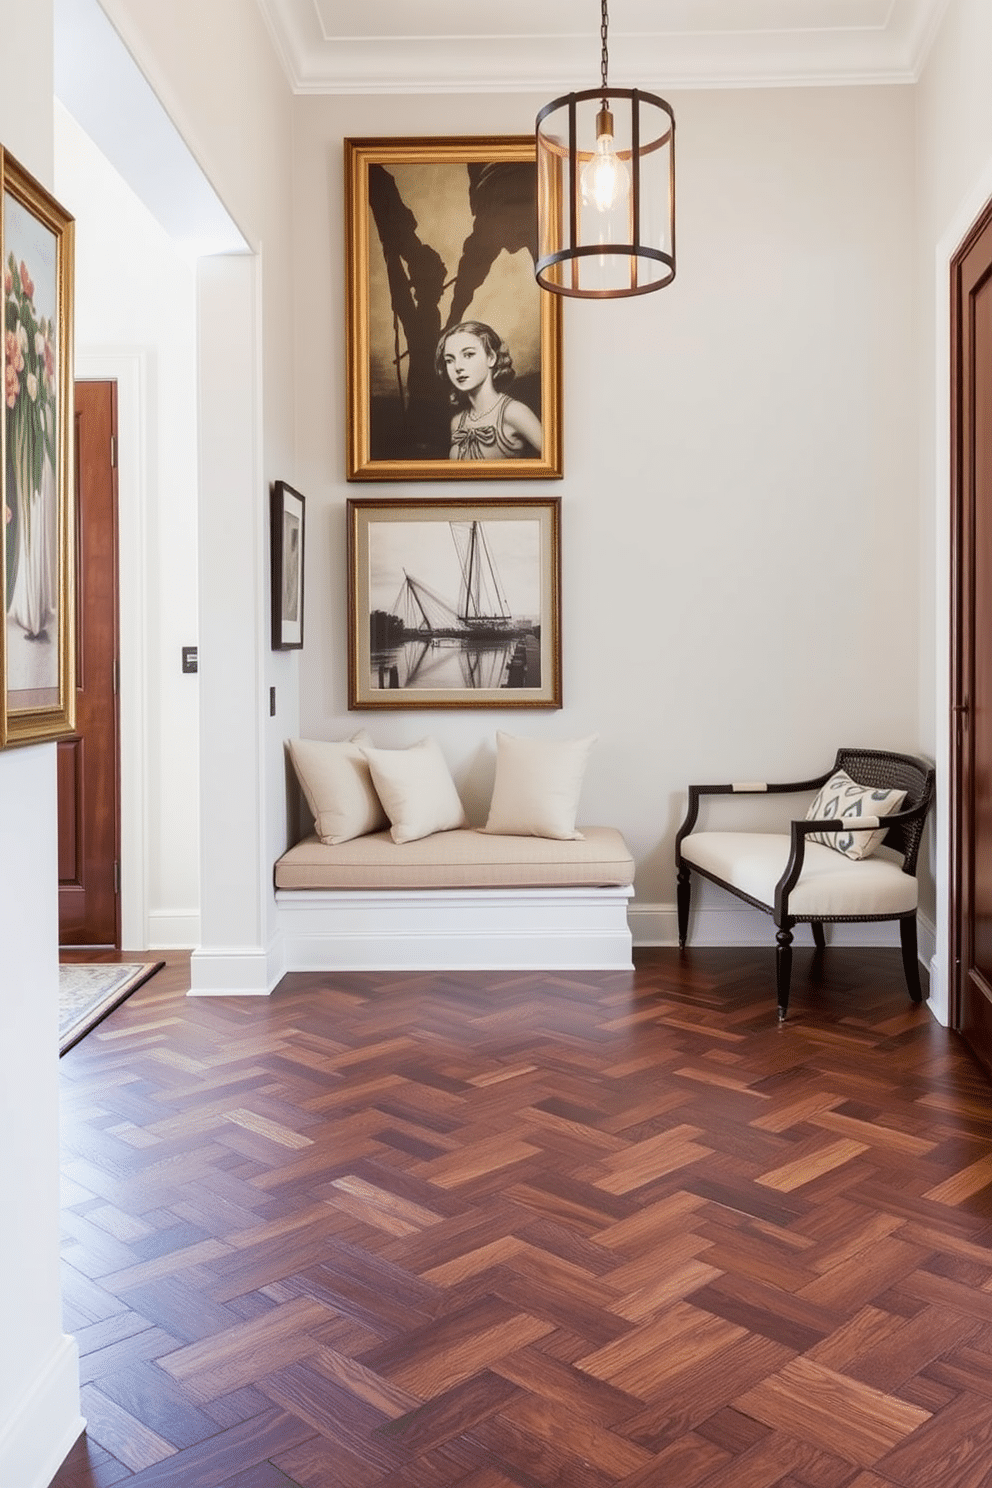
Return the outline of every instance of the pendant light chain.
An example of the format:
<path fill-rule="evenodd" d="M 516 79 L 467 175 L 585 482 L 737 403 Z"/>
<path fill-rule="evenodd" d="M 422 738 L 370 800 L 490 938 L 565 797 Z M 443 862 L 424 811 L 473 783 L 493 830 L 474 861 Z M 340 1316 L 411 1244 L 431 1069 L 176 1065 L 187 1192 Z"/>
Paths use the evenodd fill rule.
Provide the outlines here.
<path fill-rule="evenodd" d="M 607 108 L 608 78 L 608 5 L 607 0 L 602 0 L 601 39 L 601 80 L 604 96 L 602 107 Z"/>

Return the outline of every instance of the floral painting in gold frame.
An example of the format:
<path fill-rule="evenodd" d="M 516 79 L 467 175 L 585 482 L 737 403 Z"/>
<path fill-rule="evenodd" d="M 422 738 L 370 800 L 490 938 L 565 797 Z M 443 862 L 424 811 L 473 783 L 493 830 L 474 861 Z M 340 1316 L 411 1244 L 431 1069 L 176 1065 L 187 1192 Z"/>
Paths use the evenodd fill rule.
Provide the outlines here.
<path fill-rule="evenodd" d="M 560 498 L 454 499 L 373 499 L 348 501 L 348 565 L 349 709 L 562 707 Z"/>
<path fill-rule="evenodd" d="M 346 214 L 347 476 L 351 480 L 560 478 L 562 474 L 560 297 L 542 292 L 534 276 L 536 248 L 536 156 L 534 136 L 348 139 L 344 141 Z"/>
<path fill-rule="evenodd" d="M 0 631 L 0 743 L 7 745 L 55 739 L 73 732 L 75 705 L 75 683 L 73 571 L 72 394 L 71 374 L 74 220 L 17 161 L 0 147 L 0 239 L 2 243 L 5 413 L 0 432 L 3 522 L 1 539 L 4 625 Z"/>

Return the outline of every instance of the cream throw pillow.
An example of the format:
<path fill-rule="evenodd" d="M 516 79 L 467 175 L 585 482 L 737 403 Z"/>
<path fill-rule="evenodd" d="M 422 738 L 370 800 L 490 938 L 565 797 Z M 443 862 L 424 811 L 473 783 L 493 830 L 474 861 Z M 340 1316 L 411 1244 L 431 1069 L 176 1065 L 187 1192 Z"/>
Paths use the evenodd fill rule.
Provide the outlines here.
<path fill-rule="evenodd" d="M 498 730 L 495 779 L 488 819 L 483 831 L 497 835 L 535 836 L 563 840 L 582 840 L 582 834 L 575 829 L 580 794 L 589 752 L 598 735 L 571 740 L 540 740 L 521 738 Z"/>
<path fill-rule="evenodd" d="M 289 753 L 304 796 L 314 818 L 316 835 L 325 844 L 338 844 L 383 828 L 389 823 L 373 784 L 368 763 L 360 746 L 372 743 L 369 734 L 362 729 L 349 740 L 336 742 L 298 739 L 288 741 Z"/>
<path fill-rule="evenodd" d="M 845 771 L 839 770 L 822 787 L 806 813 L 806 820 L 848 818 L 854 823 L 859 818 L 877 819 L 898 812 L 905 799 L 906 791 L 891 789 L 887 790 L 861 786 L 852 780 Z M 887 829 L 883 827 L 879 830 L 826 833 L 815 832 L 808 835 L 807 842 L 821 843 L 856 861 L 868 856 L 883 842 Z"/>
<path fill-rule="evenodd" d="M 429 737 L 408 748 L 395 750 L 364 747 L 363 752 L 368 763 L 374 785 L 391 824 L 391 836 L 396 843 L 410 842 L 439 832 L 462 827 L 467 819 L 445 759 L 436 741 Z"/>

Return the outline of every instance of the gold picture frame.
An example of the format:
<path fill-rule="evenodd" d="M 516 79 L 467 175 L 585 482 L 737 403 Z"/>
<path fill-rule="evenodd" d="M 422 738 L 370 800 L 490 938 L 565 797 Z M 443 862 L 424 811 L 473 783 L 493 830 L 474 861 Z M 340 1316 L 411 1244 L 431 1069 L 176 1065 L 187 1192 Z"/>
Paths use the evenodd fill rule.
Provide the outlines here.
<path fill-rule="evenodd" d="M 488 499 L 348 500 L 348 582 L 349 706 L 350 710 L 416 708 L 558 708 L 562 707 L 560 498 L 498 498 Z"/>
<path fill-rule="evenodd" d="M 0 444 L 3 519 L 0 543 L 4 625 L 0 629 L 0 746 L 34 743 L 63 737 L 73 732 L 75 719 L 75 677 L 73 415 L 72 371 L 74 219 L 11 155 L 0 146 L 0 242 L 2 246 L 5 398 Z"/>
<path fill-rule="evenodd" d="M 348 480 L 554 479 L 562 477 L 561 297 L 543 292 L 536 281 L 536 149 L 534 136 L 348 139 L 344 141 L 346 224 L 347 472 Z M 454 354 L 465 347 L 490 380 L 474 383 Z"/>

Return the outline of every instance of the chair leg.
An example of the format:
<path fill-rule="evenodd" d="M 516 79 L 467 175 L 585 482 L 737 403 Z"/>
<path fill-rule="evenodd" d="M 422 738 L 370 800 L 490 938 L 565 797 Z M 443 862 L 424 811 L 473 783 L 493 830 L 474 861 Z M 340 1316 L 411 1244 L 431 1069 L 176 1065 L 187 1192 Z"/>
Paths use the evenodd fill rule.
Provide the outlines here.
<path fill-rule="evenodd" d="M 814 944 L 818 952 L 823 951 L 826 945 L 825 936 L 825 932 L 823 922 L 815 920 L 811 922 L 811 926 Z"/>
<path fill-rule="evenodd" d="M 683 862 L 678 868 L 677 877 L 677 907 L 678 939 L 680 948 L 684 948 L 686 944 L 688 928 L 690 901 L 690 872 Z"/>
<path fill-rule="evenodd" d="M 903 966 L 909 994 L 914 1003 L 921 1003 L 923 994 L 920 980 L 917 937 L 917 926 L 916 915 L 900 919 L 900 934 Z"/>
<path fill-rule="evenodd" d="M 788 1008 L 791 978 L 793 934 L 790 921 L 786 923 L 777 930 L 776 977 L 777 983 L 778 1017 L 780 1022 L 785 1020 Z"/>

